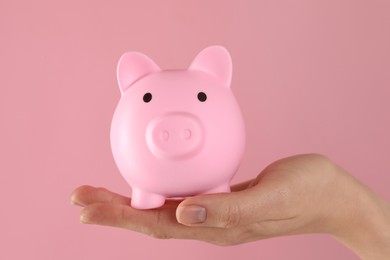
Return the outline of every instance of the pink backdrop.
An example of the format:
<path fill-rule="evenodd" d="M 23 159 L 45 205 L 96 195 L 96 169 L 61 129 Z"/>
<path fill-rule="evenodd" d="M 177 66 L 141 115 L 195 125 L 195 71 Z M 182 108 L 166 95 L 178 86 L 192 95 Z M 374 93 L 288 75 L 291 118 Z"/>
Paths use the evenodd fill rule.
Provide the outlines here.
<path fill-rule="evenodd" d="M 176 0 L 164 1 L 57 1 L 43 0 L 29 1 L 1 0 L 0 5 L 0 177 L 0 259 L 197 259 L 357 259 L 354 255 L 331 238 L 324 235 L 309 235 L 270 239 L 233 247 L 218 247 L 195 241 L 157 240 L 125 230 L 79 224 L 79 208 L 69 205 L 69 195 L 74 188 L 83 184 L 102 186 L 123 194 L 129 194 L 129 189 L 114 164 L 109 145 L 109 126 L 119 95 L 115 72 L 117 61 L 123 52 L 131 50 L 141 51 L 149 55 L 163 68 L 185 68 L 200 50 L 211 44 L 222 44 L 230 50 L 234 63 L 233 89 L 241 106 L 247 125 L 248 142 L 246 156 L 234 182 L 254 177 L 267 164 L 283 156 L 307 152 L 319 152 L 330 156 L 381 195 L 390 200 L 390 115 L 390 1 L 329 0 L 225 1 Z"/>

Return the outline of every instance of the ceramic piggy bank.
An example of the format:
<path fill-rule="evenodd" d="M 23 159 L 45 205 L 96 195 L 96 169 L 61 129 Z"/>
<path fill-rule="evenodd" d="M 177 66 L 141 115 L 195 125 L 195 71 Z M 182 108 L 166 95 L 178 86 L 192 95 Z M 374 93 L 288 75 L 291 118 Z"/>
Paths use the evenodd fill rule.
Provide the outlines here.
<path fill-rule="evenodd" d="M 117 76 L 121 93 L 121 98 L 112 119 L 111 130 L 111 143 L 113 155 L 120 172 L 132 188 L 131 206 L 140 209 L 156 208 L 162 206 L 167 198 L 181 198 L 198 194 L 229 192 L 231 179 L 237 170 L 243 155 L 245 143 L 245 133 L 244 122 L 237 102 L 230 88 L 232 69 L 231 58 L 226 49 L 220 46 L 212 46 L 200 51 L 187 70 L 161 70 L 149 57 L 137 52 L 127 52 L 120 58 L 117 69 Z"/>

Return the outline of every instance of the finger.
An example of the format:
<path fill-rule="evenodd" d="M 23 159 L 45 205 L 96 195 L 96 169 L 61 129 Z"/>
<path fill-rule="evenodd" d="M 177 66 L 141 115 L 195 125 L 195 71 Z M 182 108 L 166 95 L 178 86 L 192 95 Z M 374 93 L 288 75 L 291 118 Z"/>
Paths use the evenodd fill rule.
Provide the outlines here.
<path fill-rule="evenodd" d="M 280 193 L 278 189 L 271 189 L 267 187 L 261 187 L 255 186 L 245 190 L 231 193 L 202 195 L 188 198 L 179 205 L 176 212 L 176 216 L 179 223 L 190 226 L 216 227 L 228 229 L 243 225 L 246 225 L 264 220 L 269 220 L 278 219 L 284 215 L 279 212 L 284 208 L 282 203 L 286 203 L 286 199 L 285 194 Z"/>
<path fill-rule="evenodd" d="M 182 225 L 178 223 L 175 216 L 176 206 L 169 204 L 164 205 L 162 208 L 149 210 L 138 210 L 125 205 L 104 203 L 96 203 L 87 206 L 83 209 L 80 217 L 81 223 L 91 224 L 95 224 L 123 228 L 142 233 L 156 238 L 165 239 L 169 238 L 188 239 L 202 240 L 211 242 L 216 241 L 221 234 L 215 228 L 190 227 Z"/>
<path fill-rule="evenodd" d="M 71 203 L 77 205 L 81 206 L 85 206 L 93 203 L 104 202 L 108 202 L 118 204 L 130 205 L 130 198 L 112 192 L 104 188 L 98 188 L 87 185 L 83 185 L 74 190 L 71 195 Z M 231 188 L 233 192 L 240 191 L 246 189 L 254 180 L 248 180 L 248 181 L 241 183 L 233 185 Z M 167 200 L 168 202 L 172 200 Z"/>
<path fill-rule="evenodd" d="M 114 193 L 104 188 L 97 188 L 85 185 L 78 188 L 72 192 L 71 197 L 71 203 L 76 205 L 83 206 L 89 205 L 95 203 L 108 203 L 115 204 L 130 205 L 130 198 Z"/>
<path fill-rule="evenodd" d="M 151 210 L 137 210 L 128 206 L 108 203 L 94 203 L 84 208 L 81 213 L 80 219 L 82 223 L 91 224 L 96 224 L 124 228 L 154 236 L 158 236 L 157 234 L 162 234 L 161 230 L 166 228 L 168 225 L 171 229 L 175 224 L 175 220 L 169 212 L 169 209 Z M 160 229 L 160 233 L 156 231 Z"/>

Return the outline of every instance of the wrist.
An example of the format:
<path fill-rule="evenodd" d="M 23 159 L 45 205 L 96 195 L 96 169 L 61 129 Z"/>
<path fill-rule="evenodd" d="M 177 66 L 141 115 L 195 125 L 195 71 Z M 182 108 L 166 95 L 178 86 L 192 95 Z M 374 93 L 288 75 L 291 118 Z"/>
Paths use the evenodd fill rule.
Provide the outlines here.
<path fill-rule="evenodd" d="M 382 199 L 366 187 L 355 180 L 356 193 L 351 193 L 351 199 L 349 205 L 346 205 L 346 210 L 343 218 L 339 218 L 338 228 L 334 230 L 331 234 L 357 254 L 360 257 L 367 260 L 372 259 L 390 259 L 390 204 Z"/>

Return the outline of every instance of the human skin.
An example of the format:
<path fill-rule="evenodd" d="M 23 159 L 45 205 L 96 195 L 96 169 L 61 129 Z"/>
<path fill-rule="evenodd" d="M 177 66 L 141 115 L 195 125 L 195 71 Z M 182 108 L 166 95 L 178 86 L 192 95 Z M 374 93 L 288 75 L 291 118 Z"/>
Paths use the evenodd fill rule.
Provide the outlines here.
<path fill-rule="evenodd" d="M 137 210 L 130 207 L 130 199 L 102 188 L 96 188 L 89 186 L 82 186 L 73 191 L 71 198 L 72 203 L 83 207 L 80 217 L 81 223 L 105 225 L 123 228 L 143 233 L 156 238 L 164 239 L 171 238 L 200 240 L 219 245 L 232 245 L 279 236 L 310 233 L 326 233 L 336 238 L 363 259 L 390 259 L 390 204 L 381 198 L 340 167 L 324 156 L 316 154 L 308 154 L 284 158 L 269 165 L 253 180 L 233 186 L 231 193 L 211 194 L 194 196 L 181 201 L 168 200 L 162 208 L 147 210 Z"/>

